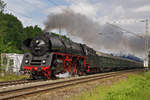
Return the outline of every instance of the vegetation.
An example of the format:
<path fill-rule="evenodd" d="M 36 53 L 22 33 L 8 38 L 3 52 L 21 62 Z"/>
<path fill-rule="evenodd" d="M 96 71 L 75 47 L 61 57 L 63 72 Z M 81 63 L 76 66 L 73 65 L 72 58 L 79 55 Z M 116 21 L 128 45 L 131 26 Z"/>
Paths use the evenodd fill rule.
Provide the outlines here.
<path fill-rule="evenodd" d="M 36 25 L 37 26 L 33 26 L 23 27 L 23 26 L 20 20 L 18 20 L 18 18 L 11 14 L 5 13 L 4 12 L 6 5 L 6 3 L 4 1 L 0 0 L 0 54 L 3 53 L 22 53 L 26 52 L 22 49 L 22 42 L 27 38 L 31 38 L 37 35 L 37 34 L 41 34 L 42 32 L 41 28 L 40 28 Z M 2 68 L 2 66 L 0 66 L 0 71 Z M 1 60 L 0 58 L 0 62 L 1 64 Z"/>
<path fill-rule="evenodd" d="M 18 75 L 12 74 L 10 75 L 6 75 L 3 77 L 0 76 L 0 81 L 6 81 L 15 80 L 28 79 L 30 77 L 26 75 Z"/>
<path fill-rule="evenodd" d="M 115 83 L 114 85 L 110 86 L 100 86 L 92 90 L 85 93 L 84 93 L 79 97 L 72 98 L 72 100 L 149 100 L 150 96 L 150 70 L 149 72 L 143 73 L 139 75 L 134 75 L 130 76 L 127 80 L 120 81 L 119 83 Z"/>
<path fill-rule="evenodd" d="M 42 34 L 42 29 L 36 25 L 35 26 L 31 26 L 23 27 L 22 23 L 18 18 L 11 14 L 5 13 L 4 12 L 6 5 L 6 3 L 4 1 L 0 0 L 0 54 L 3 53 L 23 53 L 27 51 L 26 49 L 26 51 L 22 49 L 22 44 L 24 40 L 28 38 L 32 38 L 39 34 Z M 55 36 L 56 36 L 60 37 L 64 39 L 71 40 L 65 36 L 61 36 L 57 34 L 53 33 L 51 33 Z M 0 70 L 1 68 L 3 66 L 0 66 Z M 1 64 L 1 60 L 0 62 Z"/>
<path fill-rule="evenodd" d="M 148 66 L 150 70 L 150 51 L 148 57 L 149 58 L 148 61 Z"/>
<path fill-rule="evenodd" d="M 39 34 L 43 31 L 37 26 L 32 27 L 34 26 L 25 27 L 25 29 L 22 24 L 17 18 L 17 17 L 14 16 L 10 14 L 5 14 L 1 12 L 0 15 L 0 42 L 1 47 L 0 48 L 0 53 L 21 53 L 24 51 L 21 48 L 23 40 L 25 40 L 27 38 L 31 38 L 37 35 L 38 34 Z"/>
<path fill-rule="evenodd" d="M 4 1 L 0 0 L 0 12 L 3 12 L 6 5 L 6 3 Z"/>
<path fill-rule="evenodd" d="M 61 35 L 51 32 L 51 35 L 54 36 L 59 37 L 65 40 L 70 40 L 71 42 L 70 38 L 66 37 L 65 35 Z"/>
<path fill-rule="evenodd" d="M 22 42 L 27 38 L 32 38 L 36 36 L 37 35 L 42 33 L 42 29 L 36 25 L 35 26 L 31 26 L 23 27 L 22 23 L 21 22 L 18 18 L 11 14 L 8 14 L 3 12 L 6 5 L 2 0 L 0 0 L 0 46 L 1 44 L 0 49 L 0 53 L 24 53 L 25 51 L 21 49 L 22 45 Z M 52 35 L 60 37 L 64 39 L 71 40 L 65 36 L 61 36 L 57 34 L 53 33 L 52 34 Z"/>

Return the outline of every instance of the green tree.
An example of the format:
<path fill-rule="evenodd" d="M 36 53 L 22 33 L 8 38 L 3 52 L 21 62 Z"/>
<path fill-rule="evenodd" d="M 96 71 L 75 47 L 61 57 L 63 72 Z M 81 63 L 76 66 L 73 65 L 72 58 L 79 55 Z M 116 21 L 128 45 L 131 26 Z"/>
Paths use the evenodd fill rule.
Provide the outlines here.
<path fill-rule="evenodd" d="M 13 52 L 18 53 L 22 52 L 20 51 L 16 48 L 16 47 L 12 45 L 12 42 L 7 42 L 9 43 L 5 44 L 4 43 L 0 38 L 0 45 L 1 43 L 0 52 L 7 53 L 15 53 Z"/>
<path fill-rule="evenodd" d="M 62 38 L 62 39 L 71 41 L 70 38 L 66 37 L 66 35 L 63 35 L 57 34 L 53 32 L 51 32 L 51 35 L 54 36 Z"/>
<path fill-rule="evenodd" d="M 6 3 L 4 1 L 0 0 L 0 12 L 3 12 L 6 6 Z"/>
<path fill-rule="evenodd" d="M 41 28 L 36 25 L 34 27 L 32 26 L 26 26 L 28 27 L 24 28 L 23 32 L 24 38 L 23 40 L 25 40 L 27 38 L 32 38 L 39 34 L 43 33 L 42 32 Z"/>
<path fill-rule="evenodd" d="M 3 52 L 9 53 L 10 52 L 8 48 L 10 48 L 13 49 L 10 51 L 15 53 L 19 51 L 21 51 L 19 52 L 24 51 L 20 48 L 22 47 L 22 42 L 27 38 L 32 38 L 39 34 L 43 33 L 42 32 L 41 28 L 37 26 L 37 25 L 33 27 L 34 26 L 29 26 L 25 28 L 23 26 L 21 22 L 21 21 L 18 20 L 14 15 L 8 14 L 0 13 L 0 42 L 1 40 L 0 45 L 1 45 L 0 48 L 0 53 Z M 7 49 L 6 47 L 6 43 L 8 47 Z M 5 46 L 3 46 L 4 44 Z"/>
<path fill-rule="evenodd" d="M 0 13 L 0 34 L 5 45 L 6 44 L 10 42 L 11 42 L 12 46 L 17 47 L 19 49 L 20 49 L 22 40 L 23 39 L 22 35 L 23 31 L 23 26 L 21 22 L 17 19 L 18 18 L 10 14 L 6 14 Z"/>
<path fill-rule="evenodd" d="M 28 26 L 24 28 L 21 22 L 18 18 L 11 14 L 5 13 L 3 13 L 4 9 L 6 5 L 7 4 L 3 2 L 5 1 L 0 0 L 0 53 L 24 53 L 24 50 L 22 50 L 22 44 L 25 39 L 30 38 L 34 38 L 36 35 L 41 34 L 42 34 L 42 29 L 36 25 L 34 26 Z M 57 35 L 59 34 L 52 33 L 52 35 L 57 36 L 66 40 L 71 40 L 65 36 Z"/>

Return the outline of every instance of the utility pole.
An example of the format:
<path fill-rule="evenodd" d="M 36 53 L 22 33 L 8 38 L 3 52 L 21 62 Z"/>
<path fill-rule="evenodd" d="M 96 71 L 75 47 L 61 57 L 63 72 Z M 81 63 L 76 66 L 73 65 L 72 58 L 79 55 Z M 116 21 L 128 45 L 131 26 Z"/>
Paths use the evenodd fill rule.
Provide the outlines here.
<path fill-rule="evenodd" d="M 148 24 L 149 20 L 147 18 L 145 21 L 145 58 L 144 65 L 146 69 L 148 69 L 149 61 L 149 56 L 148 58 L 149 52 L 149 42 L 148 44 L 149 40 L 148 38 L 149 34 L 148 36 L 149 30 L 148 32 L 149 29 Z"/>
<path fill-rule="evenodd" d="M 150 52 L 149 45 L 149 36 L 148 38 L 149 34 L 149 26 L 148 22 L 149 24 L 149 19 L 144 19 L 146 20 L 142 20 L 139 22 L 144 22 L 145 24 L 145 28 L 144 37 L 140 36 L 136 34 L 134 34 L 133 32 L 129 32 L 129 31 L 121 28 L 115 25 L 109 23 L 105 23 L 111 25 L 115 27 L 125 31 L 129 33 L 133 33 L 135 36 L 137 36 L 144 39 L 144 49 L 145 53 L 144 64 L 145 69 L 148 70 L 149 68 L 149 50 Z"/>
<path fill-rule="evenodd" d="M 149 56 L 148 58 L 149 54 L 149 36 L 148 38 L 149 34 L 149 23 L 148 25 L 149 21 L 148 19 L 144 19 L 146 20 L 142 20 L 139 22 L 144 22 L 145 24 L 145 28 L 144 37 L 142 37 L 136 34 L 135 35 L 141 38 L 143 38 L 145 43 L 144 44 L 144 49 L 145 53 L 144 64 L 145 69 L 148 70 L 149 68 L 148 64 L 149 66 Z M 122 30 L 125 30 L 123 29 L 115 25 L 108 23 L 106 23 L 113 26 Z M 132 32 L 130 32 L 126 30 L 125 31 L 130 33 L 134 33 Z"/>
<path fill-rule="evenodd" d="M 61 38 L 61 25 L 59 23 L 59 38 Z"/>
<path fill-rule="evenodd" d="M 59 36 L 61 33 L 61 25 L 59 25 Z"/>

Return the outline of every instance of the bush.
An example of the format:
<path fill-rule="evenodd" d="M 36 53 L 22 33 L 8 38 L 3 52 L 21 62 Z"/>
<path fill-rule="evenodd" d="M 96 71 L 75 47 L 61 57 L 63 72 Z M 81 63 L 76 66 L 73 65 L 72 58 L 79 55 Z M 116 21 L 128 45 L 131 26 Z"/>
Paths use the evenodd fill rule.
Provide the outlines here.
<path fill-rule="evenodd" d="M 92 90 L 92 91 L 84 93 L 78 98 L 74 98 L 72 99 L 79 100 L 149 100 L 150 96 L 150 70 L 149 72 L 143 73 L 139 74 L 141 75 L 136 75 L 128 76 L 130 77 L 126 80 L 122 80 L 122 81 L 115 84 L 111 86 L 109 86 L 109 88 L 105 86 L 99 86 L 95 89 Z"/>

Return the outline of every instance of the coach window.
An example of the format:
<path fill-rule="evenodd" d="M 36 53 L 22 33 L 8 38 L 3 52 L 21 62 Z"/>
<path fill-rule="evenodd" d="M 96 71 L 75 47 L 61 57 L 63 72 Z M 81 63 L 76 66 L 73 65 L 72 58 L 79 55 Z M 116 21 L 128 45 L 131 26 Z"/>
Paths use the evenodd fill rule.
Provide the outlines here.
<path fill-rule="evenodd" d="M 8 58 L 5 56 L 3 58 L 3 65 L 7 65 Z"/>
<path fill-rule="evenodd" d="M 14 63 L 14 60 L 12 59 L 10 59 L 9 64 L 10 67 L 13 67 Z"/>

